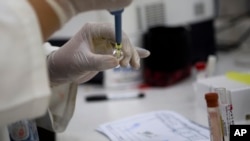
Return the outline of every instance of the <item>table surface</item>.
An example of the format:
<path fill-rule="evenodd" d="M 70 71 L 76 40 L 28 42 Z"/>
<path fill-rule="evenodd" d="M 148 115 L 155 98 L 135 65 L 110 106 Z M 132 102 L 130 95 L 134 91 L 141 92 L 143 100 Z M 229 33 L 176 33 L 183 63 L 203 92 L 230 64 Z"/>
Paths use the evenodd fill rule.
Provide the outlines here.
<path fill-rule="evenodd" d="M 197 106 L 195 98 L 195 93 L 192 85 L 196 78 L 193 75 L 188 78 L 172 86 L 165 87 L 161 88 L 151 88 L 143 90 L 146 95 L 145 98 L 140 99 L 118 100 L 98 102 L 85 102 L 85 96 L 90 94 L 97 93 L 102 93 L 107 90 L 100 86 L 88 85 L 79 85 L 78 91 L 75 112 L 71 121 L 65 132 L 57 134 L 57 141 L 108 141 L 108 138 L 96 131 L 96 128 L 100 125 L 104 123 L 147 112 L 162 110 L 169 110 L 174 111 L 184 116 L 189 119 L 201 124 L 207 126 L 208 124 L 206 109 L 203 109 Z M 237 56 L 237 54 L 228 52 L 230 53 L 219 53 L 218 57 L 218 61 L 216 71 L 216 75 L 224 74 L 226 72 L 231 70 L 238 71 L 242 71 L 249 70 L 249 67 L 236 66 L 235 60 Z"/>

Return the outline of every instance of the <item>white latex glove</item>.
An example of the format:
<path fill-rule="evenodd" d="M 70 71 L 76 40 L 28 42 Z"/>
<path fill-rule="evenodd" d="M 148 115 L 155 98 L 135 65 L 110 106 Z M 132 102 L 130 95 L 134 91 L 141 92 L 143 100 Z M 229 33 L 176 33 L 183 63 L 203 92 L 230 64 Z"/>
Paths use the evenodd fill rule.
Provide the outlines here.
<path fill-rule="evenodd" d="M 53 84 L 57 84 L 71 82 L 76 82 L 81 83 L 85 82 L 89 80 L 93 77 L 100 71 L 113 68 L 119 65 L 126 68 L 129 64 L 133 69 L 138 69 L 140 66 L 140 58 L 144 58 L 149 56 L 150 52 L 144 49 L 140 48 L 133 47 L 130 42 L 126 34 L 123 32 L 122 47 L 123 57 L 120 61 L 112 55 L 115 43 L 115 36 L 114 25 L 106 23 L 88 23 L 73 37 L 64 45 L 59 49 L 51 53 L 48 57 L 48 64 L 50 79 Z"/>
<path fill-rule="evenodd" d="M 77 14 L 84 11 L 97 10 L 105 9 L 114 10 L 120 9 L 125 7 L 129 5 L 132 1 L 133 0 L 47 0 L 48 4 L 53 8 L 60 20 L 62 25 L 64 23 L 76 14 Z"/>

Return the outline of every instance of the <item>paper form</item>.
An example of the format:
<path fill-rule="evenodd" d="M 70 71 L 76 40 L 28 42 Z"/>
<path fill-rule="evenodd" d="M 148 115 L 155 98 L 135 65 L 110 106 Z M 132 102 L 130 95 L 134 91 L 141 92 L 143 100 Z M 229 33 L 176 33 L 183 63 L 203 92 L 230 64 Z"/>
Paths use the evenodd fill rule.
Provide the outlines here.
<path fill-rule="evenodd" d="M 112 141 L 210 141 L 210 134 L 208 128 L 197 124 L 174 112 L 170 111 L 157 111 L 138 115 L 123 119 L 108 123 L 98 126 L 100 127 L 96 130 L 105 135 Z"/>

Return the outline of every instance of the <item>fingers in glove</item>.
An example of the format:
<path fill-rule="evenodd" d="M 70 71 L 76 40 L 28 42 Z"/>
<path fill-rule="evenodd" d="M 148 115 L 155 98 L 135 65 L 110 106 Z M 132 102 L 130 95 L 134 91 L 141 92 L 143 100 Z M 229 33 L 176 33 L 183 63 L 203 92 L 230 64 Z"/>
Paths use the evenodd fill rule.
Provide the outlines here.
<path fill-rule="evenodd" d="M 122 47 L 123 57 L 120 62 L 119 64 L 123 67 L 128 67 L 129 64 L 131 60 L 133 53 L 133 47 L 130 42 L 127 36 L 125 34 L 123 37 L 122 43 Z"/>
<path fill-rule="evenodd" d="M 123 57 L 120 61 L 119 63 L 122 67 L 126 67 L 130 64 L 131 66 L 135 68 L 139 68 L 140 66 L 139 61 L 140 63 L 140 58 L 145 58 L 150 55 L 150 52 L 144 49 L 136 47 L 134 48 L 131 43 L 127 35 L 123 31 L 122 40 L 122 47 Z M 115 42 L 115 32 L 114 25 L 110 23 L 88 23 L 83 27 L 83 31 L 85 31 L 85 35 L 84 38 L 86 38 L 90 41 L 91 40 L 93 41 L 103 39 L 111 42 Z M 104 47 L 99 45 L 98 44 L 98 49 L 96 45 L 93 50 L 95 50 L 96 53 L 103 52 Z M 114 50 L 110 46 L 105 45 L 105 47 L 109 47 L 111 48 L 110 50 Z M 105 50 L 107 50 L 109 49 L 105 48 Z"/>
<path fill-rule="evenodd" d="M 150 54 L 151 53 L 147 50 L 139 47 L 134 47 L 136 50 L 140 58 L 145 58 L 149 56 Z"/>
<path fill-rule="evenodd" d="M 132 48 L 132 56 L 130 62 L 130 66 L 135 69 L 139 69 L 140 67 L 140 58 L 135 48 Z"/>
<path fill-rule="evenodd" d="M 85 31 L 85 36 L 84 34 L 83 38 L 88 38 L 86 39 L 91 40 L 97 38 L 108 40 L 114 42 L 115 42 L 115 29 L 113 24 L 109 23 L 88 23 L 83 27 L 83 31 Z M 126 34 L 123 31 L 122 40 L 122 48 L 123 56 L 124 56 L 122 60 L 120 61 L 120 65 L 124 67 L 127 67 L 130 61 L 132 55 L 131 48 L 132 46 Z"/>
<path fill-rule="evenodd" d="M 130 64 L 133 68 L 138 69 L 140 68 L 140 58 L 145 58 L 149 56 L 150 54 L 150 52 L 149 51 L 138 47 L 134 47 L 133 49 L 133 53 Z"/>
<path fill-rule="evenodd" d="M 101 71 L 113 68 L 119 65 L 119 62 L 118 61 L 114 56 L 110 55 L 93 54 L 92 54 L 90 59 L 88 60 L 91 60 L 91 64 L 90 62 L 89 65 L 90 63 L 89 70 L 94 71 Z"/>
<path fill-rule="evenodd" d="M 92 40 L 94 38 L 106 38 L 104 39 L 115 41 L 115 32 L 114 25 L 110 23 L 86 23 L 81 31 L 83 31 L 82 33 L 90 40 Z"/>

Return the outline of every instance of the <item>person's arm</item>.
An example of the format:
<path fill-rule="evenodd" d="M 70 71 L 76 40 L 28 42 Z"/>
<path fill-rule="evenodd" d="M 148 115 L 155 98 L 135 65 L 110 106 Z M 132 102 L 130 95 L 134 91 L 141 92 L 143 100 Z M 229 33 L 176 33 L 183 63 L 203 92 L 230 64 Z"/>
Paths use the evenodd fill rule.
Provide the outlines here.
<path fill-rule="evenodd" d="M 48 3 L 44 0 L 29 0 L 29 2 L 33 8 L 36 13 L 37 17 L 39 21 L 42 35 L 44 41 L 46 41 L 54 32 L 60 28 L 60 22 L 58 17 L 54 11 Z"/>
<path fill-rule="evenodd" d="M 30 119 L 42 116 L 46 112 L 50 98 L 50 89 L 48 86 L 48 78 L 46 66 L 46 60 L 42 46 L 42 39 L 38 20 L 36 15 L 29 2 L 25 0 L 11 0 L 9 1 L 0 1 L 0 46 L 0 69 L 1 75 L 0 84 L 0 100 L 0 126 L 7 125 L 22 119 Z M 22 80 L 21 84 L 18 80 Z"/>

